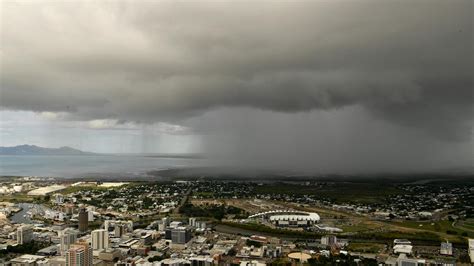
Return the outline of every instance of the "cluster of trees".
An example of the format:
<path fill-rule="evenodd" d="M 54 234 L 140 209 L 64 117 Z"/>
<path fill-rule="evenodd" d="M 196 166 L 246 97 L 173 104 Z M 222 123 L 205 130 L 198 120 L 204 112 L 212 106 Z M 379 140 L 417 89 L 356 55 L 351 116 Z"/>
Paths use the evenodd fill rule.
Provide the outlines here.
<path fill-rule="evenodd" d="M 179 210 L 180 213 L 189 217 L 211 217 L 218 220 L 222 220 L 226 215 L 232 215 L 239 216 L 244 215 L 246 218 L 245 211 L 239 208 L 233 206 L 223 205 L 196 206 L 188 202 L 181 206 Z"/>
<path fill-rule="evenodd" d="M 13 245 L 8 245 L 6 249 L 4 249 L 0 250 L 0 257 L 6 257 L 7 255 L 16 254 L 34 254 L 39 250 L 47 246 L 45 243 L 32 241 L 33 242 L 25 243 L 26 244 L 11 246 Z"/>
<path fill-rule="evenodd" d="M 153 206 L 154 202 L 155 202 L 152 198 L 148 197 L 144 197 L 142 201 L 143 201 L 143 208 L 148 209 Z"/>
<path fill-rule="evenodd" d="M 256 241 L 248 239 L 246 241 L 246 245 L 249 246 L 253 246 L 257 248 L 261 247 L 262 246 L 261 242 Z"/>
<path fill-rule="evenodd" d="M 155 256 L 154 256 L 150 258 L 148 258 L 148 261 L 151 262 L 159 261 L 163 260 L 167 258 L 169 258 L 169 256 L 165 255 L 160 255 L 162 256 L 157 255 Z"/>
<path fill-rule="evenodd" d="M 446 230 L 446 233 L 452 235 L 458 235 L 458 232 L 454 230 Z M 466 237 L 468 237 L 469 236 L 467 232 L 463 232 L 462 231 L 461 236 Z"/>

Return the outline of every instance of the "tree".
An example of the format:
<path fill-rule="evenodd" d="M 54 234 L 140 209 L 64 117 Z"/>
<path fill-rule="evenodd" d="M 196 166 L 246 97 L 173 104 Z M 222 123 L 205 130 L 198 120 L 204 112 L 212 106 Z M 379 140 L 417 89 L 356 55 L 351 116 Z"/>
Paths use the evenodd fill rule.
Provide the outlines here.
<path fill-rule="evenodd" d="M 259 242 L 253 240 L 247 239 L 246 241 L 246 245 L 249 246 L 253 246 L 258 248 L 262 246 L 263 245 Z"/>

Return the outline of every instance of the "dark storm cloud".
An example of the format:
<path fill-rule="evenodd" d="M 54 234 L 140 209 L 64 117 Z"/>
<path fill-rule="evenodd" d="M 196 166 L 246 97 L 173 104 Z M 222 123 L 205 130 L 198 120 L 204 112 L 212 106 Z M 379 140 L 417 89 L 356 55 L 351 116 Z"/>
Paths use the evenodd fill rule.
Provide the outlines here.
<path fill-rule="evenodd" d="M 243 169 L 268 169 L 286 172 L 293 170 L 310 173 L 337 173 L 346 174 L 388 172 L 393 173 L 406 173 L 447 170 L 469 170 L 472 174 L 473 142 L 450 142 L 428 137 L 421 131 L 411 128 L 402 127 L 384 120 L 374 119 L 367 114 L 367 110 L 359 106 L 353 106 L 327 111 L 316 110 L 303 113 L 277 113 L 269 111 L 256 111 L 249 108 L 226 108 L 207 112 L 198 120 L 191 119 L 189 126 L 210 134 L 202 139 L 208 155 L 221 165 Z"/>
<path fill-rule="evenodd" d="M 330 110 L 351 106 L 362 106 L 372 114 L 388 121 L 421 129 L 443 139 L 470 140 L 473 114 L 472 80 L 473 62 L 472 1 L 449 1 L 313 1 L 292 3 L 264 1 L 259 3 L 237 2 L 232 3 L 128 2 L 100 4 L 91 2 L 47 3 L 2 3 L 1 104 L 5 109 L 68 112 L 72 119 L 115 119 L 144 122 L 171 121 L 201 114 L 206 111 L 221 107 L 247 107 L 289 113 L 319 109 Z"/>

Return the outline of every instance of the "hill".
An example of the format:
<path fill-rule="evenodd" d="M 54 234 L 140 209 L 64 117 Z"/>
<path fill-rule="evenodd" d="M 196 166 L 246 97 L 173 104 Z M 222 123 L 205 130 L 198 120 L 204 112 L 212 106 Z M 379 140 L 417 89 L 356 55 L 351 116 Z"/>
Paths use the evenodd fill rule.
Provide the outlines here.
<path fill-rule="evenodd" d="M 65 146 L 58 148 L 46 148 L 33 145 L 17 145 L 19 146 L 7 147 L 0 147 L 0 155 L 91 155 L 95 153 L 86 152 L 69 147 Z"/>

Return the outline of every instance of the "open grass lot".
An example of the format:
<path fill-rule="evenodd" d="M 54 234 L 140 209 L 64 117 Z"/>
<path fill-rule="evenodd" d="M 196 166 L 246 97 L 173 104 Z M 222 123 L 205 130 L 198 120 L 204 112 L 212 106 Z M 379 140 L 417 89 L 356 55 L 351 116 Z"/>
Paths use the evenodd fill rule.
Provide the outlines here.
<path fill-rule="evenodd" d="M 463 227 L 464 227 L 474 230 L 474 219 L 470 219 L 468 220 L 463 223 Z"/>
<path fill-rule="evenodd" d="M 387 198 L 388 196 L 403 192 L 392 184 L 386 183 L 383 184 L 383 189 L 381 189 L 381 185 L 376 182 L 367 183 L 363 182 L 339 182 L 335 183 L 327 183 L 322 186 L 305 185 L 301 184 L 285 183 L 277 183 L 267 184 L 263 186 L 259 186 L 255 189 L 257 193 L 266 194 L 286 194 L 290 195 L 294 194 L 301 195 L 313 195 L 322 199 L 329 199 L 339 203 L 347 202 L 362 203 L 376 203 Z"/>
<path fill-rule="evenodd" d="M 376 243 L 358 242 L 350 242 L 347 249 L 350 251 L 356 252 L 367 253 L 378 253 L 385 249 L 385 244 Z"/>
<path fill-rule="evenodd" d="M 393 222 L 393 224 L 400 226 L 405 227 L 424 230 L 435 231 L 445 231 L 451 229 L 452 229 L 451 222 L 447 221 L 432 222 L 432 221 L 403 221 L 399 222 Z"/>
<path fill-rule="evenodd" d="M 467 233 L 469 237 L 473 238 L 474 236 L 474 220 L 473 218 L 465 220 L 457 221 L 454 226 L 457 229 L 463 231 Z"/>
<path fill-rule="evenodd" d="M 372 231 L 377 230 L 379 231 L 384 230 L 384 226 L 380 224 L 371 222 L 371 221 L 358 220 L 358 221 L 351 222 L 350 224 L 346 224 L 339 226 L 338 227 L 344 230 L 345 233 L 353 233 L 368 232 Z M 337 226 L 337 223 L 336 225 L 333 226 Z"/>
<path fill-rule="evenodd" d="M 466 237 L 474 237 L 474 231 L 469 231 L 459 227 L 460 226 L 453 226 L 453 222 L 446 220 L 434 222 L 430 221 L 426 222 L 422 221 L 411 221 L 395 222 L 389 223 L 398 228 L 407 228 L 415 230 L 419 232 L 431 232 L 439 236 L 443 240 L 448 240 L 454 242 L 465 242 Z"/>
<path fill-rule="evenodd" d="M 0 198 L 0 202 L 4 201 L 7 202 L 21 203 L 24 202 L 28 203 L 33 202 L 37 199 L 36 198 L 32 196 L 29 196 L 25 193 L 16 193 L 12 195 L 1 195 Z"/>
<path fill-rule="evenodd" d="M 393 222 L 393 224 L 404 227 L 412 228 L 416 229 L 432 231 L 443 233 L 447 233 L 445 232 L 450 231 L 456 232 L 459 234 L 461 234 L 466 231 L 452 226 L 453 222 L 446 220 L 442 220 L 444 221 L 439 221 L 435 222 L 429 221 L 426 222 L 422 221 L 409 221 L 397 222 Z"/>
<path fill-rule="evenodd" d="M 100 187 L 96 185 L 89 184 L 87 185 L 82 185 L 74 186 L 70 186 L 58 192 L 64 195 L 81 191 L 90 191 L 94 190 L 101 191 L 105 191 L 110 190 L 110 188 L 102 187 Z"/>

